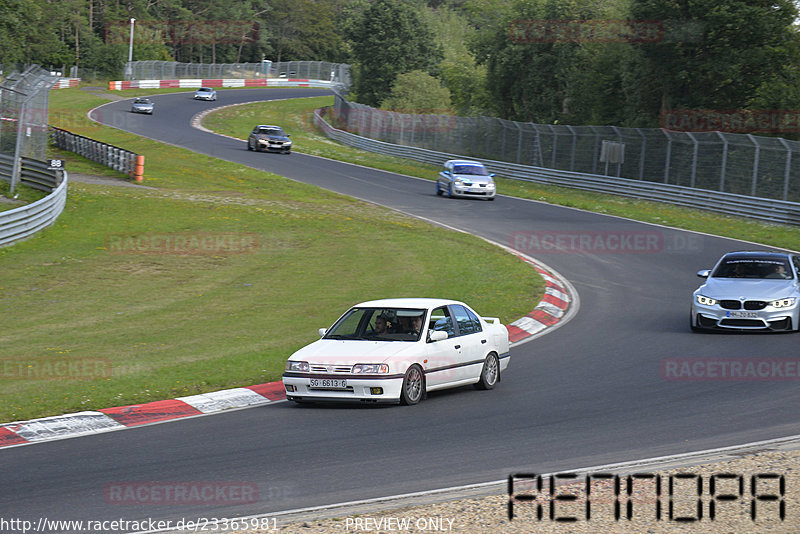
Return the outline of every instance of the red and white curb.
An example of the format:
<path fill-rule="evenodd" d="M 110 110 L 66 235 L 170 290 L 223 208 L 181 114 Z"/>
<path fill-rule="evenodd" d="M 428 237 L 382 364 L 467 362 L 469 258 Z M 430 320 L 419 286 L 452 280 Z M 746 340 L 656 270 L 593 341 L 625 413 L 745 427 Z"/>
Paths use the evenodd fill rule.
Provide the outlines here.
<path fill-rule="evenodd" d="M 57 439 L 62 439 L 103 432 L 123 429 L 129 427 L 166 421 L 186 417 L 216 413 L 226 410 L 267 404 L 285 399 L 285 392 L 282 382 L 274 382 L 265 384 L 225 390 L 161 401 L 62 415 L 0 425 L 0 447 L 20 445 Z"/>
<path fill-rule="evenodd" d="M 80 82 L 81 78 L 60 78 L 56 83 L 51 89 L 73 88 L 78 86 Z"/>
<path fill-rule="evenodd" d="M 533 311 L 521 318 L 507 325 L 510 340 L 512 344 L 530 340 L 541 334 L 546 330 L 555 327 L 563 322 L 568 317 L 577 312 L 578 304 L 577 293 L 568 281 L 544 264 L 530 257 L 505 247 L 504 248 L 524 261 L 532 265 L 545 281 L 545 292 L 542 299 Z"/>

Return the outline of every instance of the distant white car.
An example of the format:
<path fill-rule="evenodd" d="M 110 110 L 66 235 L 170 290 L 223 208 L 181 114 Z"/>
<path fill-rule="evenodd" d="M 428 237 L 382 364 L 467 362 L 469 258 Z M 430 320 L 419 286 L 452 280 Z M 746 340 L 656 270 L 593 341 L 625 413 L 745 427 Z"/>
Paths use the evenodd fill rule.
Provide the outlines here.
<path fill-rule="evenodd" d="M 313 401 L 353 401 L 371 403 L 389 403 L 416 404 L 430 391 L 472 384 L 479 389 L 493 389 L 510 362 L 508 331 L 498 318 L 483 318 L 462 302 L 443 299 L 417 298 L 372 300 L 357 304 L 336 321 L 330 329 L 319 329 L 320 339 L 297 351 L 288 359 L 283 377 L 287 399 L 298 402 Z"/>
<path fill-rule="evenodd" d="M 469 160 L 449 160 L 444 163 L 444 169 L 439 173 L 436 184 L 436 194 L 441 195 L 446 192 L 449 197 L 472 197 L 485 198 L 489 200 L 494 200 L 496 193 L 496 185 L 492 174 L 488 172 L 482 163 Z"/>
<path fill-rule="evenodd" d="M 212 88 L 208 87 L 201 87 L 196 90 L 194 94 L 194 99 L 201 100 L 212 101 L 216 101 L 217 97 L 216 91 Z"/>

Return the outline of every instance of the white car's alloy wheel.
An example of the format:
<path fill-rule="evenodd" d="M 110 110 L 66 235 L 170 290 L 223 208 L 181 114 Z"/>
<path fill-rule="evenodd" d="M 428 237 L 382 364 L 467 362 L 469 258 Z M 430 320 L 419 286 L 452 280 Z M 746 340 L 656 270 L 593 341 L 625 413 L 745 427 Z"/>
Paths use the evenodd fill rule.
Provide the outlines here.
<path fill-rule="evenodd" d="M 487 356 L 482 369 L 479 381 L 475 385 L 476 389 L 487 390 L 493 389 L 499 380 L 499 361 L 497 355 L 492 353 Z"/>
<path fill-rule="evenodd" d="M 404 378 L 401 393 L 401 403 L 407 405 L 412 405 L 416 404 L 422 399 L 424 388 L 424 377 L 421 368 L 417 365 L 412 365 L 406 372 Z"/>

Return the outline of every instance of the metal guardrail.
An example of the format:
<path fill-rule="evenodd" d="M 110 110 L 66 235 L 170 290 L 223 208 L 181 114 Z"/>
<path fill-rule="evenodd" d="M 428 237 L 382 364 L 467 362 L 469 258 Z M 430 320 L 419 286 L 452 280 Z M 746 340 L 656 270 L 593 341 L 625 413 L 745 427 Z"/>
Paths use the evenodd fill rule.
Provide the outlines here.
<path fill-rule="evenodd" d="M 46 192 L 51 192 L 60 184 L 58 176 L 56 171 L 49 168 L 48 164 L 34 159 L 22 157 L 21 160 L 21 183 L 29 187 Z M 10 183 L 13 167 L 13 155 L 0 153 L 0 178 Z"/>
<path fill-rule="evenodd" d="M 58 171 L 47 168 L 47 164 L 34 160 L 23 158 L 21 169 L 21 183 L 45 191 L 51 191 L 49 195 L 33 203 L 0 213 L 0 247 L 8 245 L 29 237 L 46 227 L 54 223 L 63 210 L 66 202 L 68 178 L 65 170 Z M 0 154 L 0 179 L 11 182 L 11 170 L 13 166 L 13 157 L 5 154 Z"/>
<path fill-rule="evenodd" d="M 50 126 L 50 131 L 53 142 L 58 148 L 70 151 L 123 173 L 133 176 L 136 172 L 137 154 L 124 149 L 69 132 L 69 131 Z"/>
<path fill-rule="evenodd" d="M 550 169 L 482 159 L 487 168 L 500 177 L 602 193 L 619 195 L 665 203 L 785 224 L 800 225 L 800 203 L 761 198 L 660 183 Z M 464 156 L 414 147 L 392 144 L 363 137 L 334 128 L 323 117 L 327 108 L 315 111 L 314 122 L 330 138 L 353 147 L 386 155 L 410 159 L 434 165 L 440 165 L 448 159 L 471 159 Z"/>

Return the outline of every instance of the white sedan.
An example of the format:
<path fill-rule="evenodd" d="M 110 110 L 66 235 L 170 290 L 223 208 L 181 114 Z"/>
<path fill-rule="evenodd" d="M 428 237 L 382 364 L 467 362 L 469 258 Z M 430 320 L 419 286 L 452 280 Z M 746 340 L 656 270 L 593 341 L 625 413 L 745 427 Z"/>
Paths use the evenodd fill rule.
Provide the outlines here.
<path fill-rule="evenodd" d="M 297 351 L 288 359 L 283 377 L 287 399 L 298 402 L 309 401 L 357 401 L 369 403 L 389 403 L 416 404 L 430 391 L 472 384 L 479 389 L 493 389 L 510 362 L 508 331 L 498 318 L 483 318 L 462 302 L 443 299 L 417 298 L 375 300 L 357 304 L 340 317 L 330 329 L 319 329 L 321 338 Z"/>

